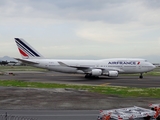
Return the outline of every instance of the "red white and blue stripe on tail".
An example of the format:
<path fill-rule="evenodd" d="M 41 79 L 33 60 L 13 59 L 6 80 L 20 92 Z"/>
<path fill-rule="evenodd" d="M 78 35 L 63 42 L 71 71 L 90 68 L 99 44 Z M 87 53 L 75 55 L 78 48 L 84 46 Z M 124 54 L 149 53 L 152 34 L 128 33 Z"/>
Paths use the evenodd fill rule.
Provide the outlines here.
<path fill-rule="evenodd" d="M 22 57 L 22 58 L 27 59 L 33 58 L 31 59 L 36 58 L 43 58 L 43 56 L 30 45 L 24 40 L 20 38 L 15 38 L 15 41 L 18 47 L 18 49 Z"/>

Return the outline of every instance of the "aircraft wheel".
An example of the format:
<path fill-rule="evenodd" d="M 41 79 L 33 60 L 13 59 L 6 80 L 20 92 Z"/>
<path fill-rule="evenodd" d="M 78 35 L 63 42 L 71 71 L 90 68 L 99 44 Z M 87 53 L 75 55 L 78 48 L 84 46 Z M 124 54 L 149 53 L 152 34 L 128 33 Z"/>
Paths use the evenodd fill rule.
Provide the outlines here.
<path fill-rule="evenodd" d="M 88 74 L 87 75 L 86 73 L 85 78 L 88 78 Z"/>
<path fill-rule="evenodd" d="M 86 73 L 85 78 L 90 78 L 91 76 L 91 74 L 87 74 Z"/>
<path fill-rule="evenodd" d="M 94 77 L 90 74 L 86 74 L 85 77 L 85 78 L 89 78 Z"/>
<path fill-rule="evenodd" d="M 143 79 L 143 75 L 141 73 L 139 77 L 141 79 Z"/>

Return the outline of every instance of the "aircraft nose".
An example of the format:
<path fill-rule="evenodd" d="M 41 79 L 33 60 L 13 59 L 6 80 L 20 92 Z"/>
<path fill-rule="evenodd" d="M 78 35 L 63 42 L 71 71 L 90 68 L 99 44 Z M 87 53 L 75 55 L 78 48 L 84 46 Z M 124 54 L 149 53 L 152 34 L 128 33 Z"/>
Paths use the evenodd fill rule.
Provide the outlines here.
<path fill-rule="evenodd" d="M 155 69 L 156 67 L 156 66 L 152 64 L 152 68 Z"/>
<path fill-rule="evenodd" d="M 150 69 L 152 70 L 156 68 L 156 66 L 151 63 L 150 64 Z"/>

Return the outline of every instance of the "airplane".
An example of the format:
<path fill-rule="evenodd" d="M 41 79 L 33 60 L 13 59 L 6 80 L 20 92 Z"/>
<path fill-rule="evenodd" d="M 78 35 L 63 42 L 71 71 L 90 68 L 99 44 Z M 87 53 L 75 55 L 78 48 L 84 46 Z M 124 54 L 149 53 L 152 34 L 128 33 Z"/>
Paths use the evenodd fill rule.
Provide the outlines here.
<path fill-rule="evenodd" d="M 7 65 L 9 63 L 7 61 L 1 60 L 0 61 L 0 65 Z"/>
<path fill-rule="evenodd" d="M 15 41 L 17 45 L 19 51 L 22 57 L 23 58 L 14 58 L 22 62 L 31 66 L 42 68 L 58 72 L 68 73 L 85 74 L 85 78 L 89 78 L 102 76 L 117 77 L 118 77 L 119 74 L 133 74 L 138 73 L 140 74 L 139 78 L 142 79 L 143 77 L 143 73 L 145 73 L 153 70 L 155 67 L 153 64 L 144 59 L 134 58 L 114 58 L 110 59 L 92 60 L 72 60 L 52 59 L 47 59 L 45 58 L 36 50 L 22 38 L 15 38 Z"/>
<path fill-rule="evenodd" d="M 0 65 L 4 65 L 5 67 L 5 65 L 10 66 L 14 66 L 21 65 L 21 62 L 14 59 L 10 57 L 6 56 L 5 56 L 1 58 L 0 59 Z"/>

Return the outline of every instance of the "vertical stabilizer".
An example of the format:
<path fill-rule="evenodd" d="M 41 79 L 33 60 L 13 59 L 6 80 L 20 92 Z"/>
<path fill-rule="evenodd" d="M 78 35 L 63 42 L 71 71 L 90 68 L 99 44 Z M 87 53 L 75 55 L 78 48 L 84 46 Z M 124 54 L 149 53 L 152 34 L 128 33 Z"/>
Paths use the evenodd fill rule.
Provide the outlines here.
<path fill-rule="evenodd" d="M 20 38 L 15 38 L 15 41 L 17 45 L 19 51 L 23 59 L 35 59 L 44 58 L 41 54 L 30 45 L 24 40 Z"/>

